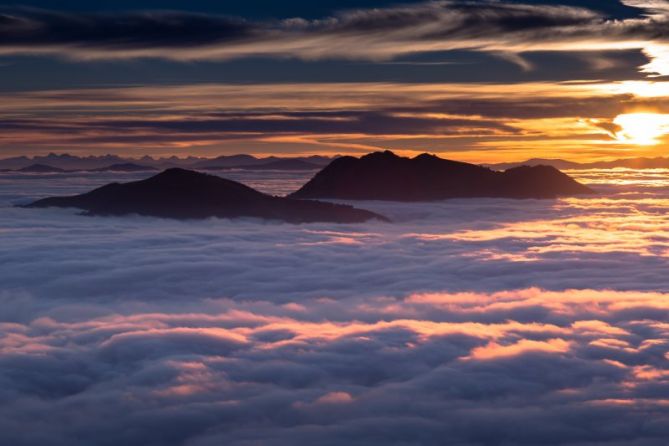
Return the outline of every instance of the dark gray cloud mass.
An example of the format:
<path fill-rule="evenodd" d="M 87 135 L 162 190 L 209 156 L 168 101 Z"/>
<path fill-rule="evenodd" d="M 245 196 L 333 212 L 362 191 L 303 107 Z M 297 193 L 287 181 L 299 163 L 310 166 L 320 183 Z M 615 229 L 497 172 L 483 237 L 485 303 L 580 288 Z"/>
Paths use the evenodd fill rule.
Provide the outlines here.
<path fill-rule="evenodd" d="M 205 43 L 232 41 L 252 36 L 254 27 L 240 19 L 183 12 L 139 12 L 123 14 L 77 14 L 36 9 L 6 9 L 0 16 L 0 27 L 4 45 L 65 45 L 118 48 L 131 47 L 139 45 L 154 46 L 193 46 Z"/>
<path fill-rule="evenodd" d="M 666 278 L 669 222 L 665 172 L 589 171 L 580 174 L 602 193 L 597 197 L 551 201 L 461 200 L 424 204 L 364 203 L 366 207 L 394 216 L 394 224 L 332 225 L 291 225 L 246 221 L 179 222 L 148 218 L 88 218 L 67 210 L 30 210 L 7 207 L 40 195 L 73 193 L 109 181 L 109 177 L 83 174 L 46 176 L 0 175 L 0 285 L 0 443 L 25 446 L 119 445 L 193 446 L 270 444 L 359 445 L 664 445 L 669 435 L 669 288 Z M 305 179 L 280 180 L 233 174 L 268 192 L 285 192 Z"/>
<path fill-rule="evenodd" d="M 223 133 L 242 134 L 246 132 L 279 134 L 288 133 L 314 133 L 347 134 L 364 133 L 373 135 L 396 134 L 439 134 L 451 129 L 460 129 L 464 128 L 497 130 L 512 133 L 518 131 L 503 123 L 490 120 L 448 119 L 420 116 L 394 116 L 390 113 L 370 111 L 344 111 L 338 112 L 237 113 L 222 113 L 212 116 L 201 114 L 180 119 L 138 119 L 128 120 L 121 119 L 92 121 L 83 117 L 78 121 L 60 123 L 55 121 L 27 119 L 8 119 L 0 122 L 0 129 L 8 131 L 44 131 L 67 134 L 75 129 L 109 133 L 118 133 L 120 128 L 126 131 L 159 131 L 192 134 Z"/>

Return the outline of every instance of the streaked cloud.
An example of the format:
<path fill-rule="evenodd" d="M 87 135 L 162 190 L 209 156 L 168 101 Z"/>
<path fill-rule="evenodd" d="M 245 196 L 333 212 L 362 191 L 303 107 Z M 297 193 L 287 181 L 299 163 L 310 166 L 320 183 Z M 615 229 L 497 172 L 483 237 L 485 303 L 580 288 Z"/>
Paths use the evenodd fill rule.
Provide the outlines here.
<path fill-rule="evenodd" d="M 534 51 L 598 51 L 632 49 L 643 51 L 652 61 L 642 69 L 652 74 L 667 74 L 666 47 L 667 4 L 663 1 L 625 1 L 625 5 L 640 9 L 640 16 L 626 19 L 613 19 L 585 8 L 481 1 L 474 2 L 441 0 L 401 6 L 355 10 L 316 20 L 298 18 L 261 22 L 211 15 L 175 12 L 154 12 L 115 14 L 72 14 L 42 10 L 6 9 L 2 15 L 0 52 L 7 55 L 24 54 L 52 54 L 78 59 L 163 58 L 178 60 L 220 60 L 260 56 L 267 57 L 294 57 L 306 59 L 346 59 L 389 60 L 403 55 L 450 50 L 465 50 L 495 53 L 529 70 L 530 66 L 522 57 L 522 53 Z"/>
<path fill-rule="evenodd" d="M 668 114 L 666 82 L 648 82 L 588 82 L 493 84 L 330 83 L 233 85 L 225 84 L 53 90 L 6 93 L 0 108 L 1 123 L 0 152 L 3 156 L 60 151 L 135 154 L 212 154 L 248 152 L 257 153 L 355 153 L 388 148 L 408 152 L 432 151 L 451 158 L 475 162 L 495 162 L 528 158 L 528 150 L 533 156 L 564 157 L 583 160 L 606 157 L 624 157 L 631 148 L 636 156 L 663 154 L 663 144 L 640 147 L 633 140 L 620 137 L 621 128 L 614 122 L 618 115 L 640 111 Z M 658 144 L 663 142 L 663 135 L 656 135 Z"/>

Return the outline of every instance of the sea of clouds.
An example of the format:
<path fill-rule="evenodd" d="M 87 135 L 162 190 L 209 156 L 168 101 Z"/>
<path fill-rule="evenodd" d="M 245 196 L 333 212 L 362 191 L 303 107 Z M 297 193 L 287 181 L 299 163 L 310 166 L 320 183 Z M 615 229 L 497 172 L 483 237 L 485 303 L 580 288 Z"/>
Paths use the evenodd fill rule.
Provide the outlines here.
<path fill-rule="evenodd" d="M 600 192 L 596 197 L 555 200 L 456 200 L 421 204 L 365 202 L 355 204 L 391 217 L 393 223 L 291 225 L 253 220 L 183 222 L 142 217 L 108 218 L 79 216 L 75 210 L 13 208 L 42 196 L 78 193 L 108 182 L 141 178 L 140 174 L 0 175 L 0 444 L 53 446 L 68 445 L 343 445 L 666 445 L 669 427 L 669 171 L 596 171 L 573 172 Z M 284 194 L 296 189 L 310 174 L 232 172 L 224 174 L 270 193 Z"/>

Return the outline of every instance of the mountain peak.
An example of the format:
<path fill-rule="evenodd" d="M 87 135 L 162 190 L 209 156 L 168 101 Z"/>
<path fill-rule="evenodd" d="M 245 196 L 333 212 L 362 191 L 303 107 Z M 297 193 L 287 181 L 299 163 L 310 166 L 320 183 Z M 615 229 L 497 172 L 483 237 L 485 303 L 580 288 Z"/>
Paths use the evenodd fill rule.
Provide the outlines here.
<path fill-rule="evenodd" d="M 428 153 L 422 153 L 413 158 L 415 160 L 431 160 L 438 159 L 438 157 L 436 155 Z"/>
<path fill-rule="evenodd" d="M 18 172 L 31 173 L 57 173 L 64 172 L 64 170 L 59 168 L 44 164 L 32 164 L 32 165 L 19 169 Z"/>
<path fill-rule="evenodd" d="M 371 160 L 372 159 L 395 159 L 400 158 L 395 153 L 389 150 L 384 150 L 386 151 L 379 151 L 370 153 L 363 156 L 359 159 Z"/>

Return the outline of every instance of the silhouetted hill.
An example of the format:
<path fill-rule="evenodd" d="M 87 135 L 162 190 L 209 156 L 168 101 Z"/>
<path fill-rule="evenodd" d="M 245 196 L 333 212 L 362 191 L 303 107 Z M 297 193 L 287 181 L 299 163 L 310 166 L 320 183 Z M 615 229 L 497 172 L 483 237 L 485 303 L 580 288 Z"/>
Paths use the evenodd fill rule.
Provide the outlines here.
<path fill-rule="evenodd" d="M 640 157 L 642 158 L 619 159 L 619 160 L 582 164 L 580 168 L 619 168 L 642 169 L 648 169 L 669 168 L 669 158 L 664 158 L 660 157 L 654 158 L 646 158 Z"/>
<path fill-rule="evenodd" d="M 130 163 L 122 163 L 120 164 L 116 164 L 109 166 L 93 169 L 90 171 L 97 172 L 134 172 L 151 171 L 155 171 L 159 169 L 151 166 L 147 166 Z"/>
<path fill-rule="evenodd" d="M 60 168 L 54 167 L 49 165 L 39 164 L 34 164 L 17 170 L 18 172 L 29 173 L 61 173 L 66 171 Z"/>
<path fill-rule="evenodd" d="M 372 153 L 361 158 L 345 157 L 337 159 L 319 173 L 309 182 L 291 196 L 295 198 L 316 198 L 415 201 L 426 201 L 453 198 L 493 197 L 506 198 L 551 198 L 592 193 L 594 192 L 551 166 L 521 167 L 502 172 L 498 172 L 476 165 L 442 159 L 432 155 L 423 154 L 411 159 L 397 156 L 390 151 Z"/>
<path fill-rule="evenodd" d="M 575 170 L 596 169 L 626 168 L 633 169 L 665 169 L 669 168 L 669 158 L 658 157 L 654 158 L 648 158 L 641 157 L 637 158 L 619 159 L 608 161 L 602 161 L 587 163 L 580 163 L 568 161 L 560 159 L 532 159 L 521 162 L 490 164 L 486 166 L 496 170 L 504 170 L 525 165 L 529 166 L 546 165 L 554 167 L 558 169 L 571 169 Z"/>
<path fill-rule="evenodd" d="M 236 166 L 214 166 L 205 168 L 208 170 L 228 170 L 232 169 L 251 170 L 271 170 L 294 171 L 300 171 L 317 170 L 321 168 L 320 166 L 298 159 L 279 159 L 279 160 L 261 164 L 256 164 Z"/>
<path fill-rule="evenodd" d="M 249 155 L 233 155 L 231 156 L 222 156 L 212 159 L 205 159 L 192 165 L 196 168 L 210 170 L 238 169 L 257 170 L 313 170 L 321 168 L 326 165 L 332 160 L 331 158 L 314 156 L 310 157 L 301 157 L 289 158 L 275 157 L 259 158 Z"/>
<path fill-rule="evenodd" d="M 250 166 L 258 163 L 258 159 L 251 155 L 241 154 L 237 155 L 231 155 L 221 156 L 211 159 L 204 159 L 193 164 L 193 167 L 198 168 L 205 168 L 207 169 L 212 168 L 216 169 L 227 168 L 242 166 Z"/>
<path fill-rule="evenodd" d="M 581 164 L 576 162 L 569 161 L 562 159 L 553 159 L 533 158 L 519 163 L 515 162 L 491 164 L 492 165 L 485 165 L 495 170 L 500 170 L 502 171 L 523 166 L 552 166 L 559 170 L 576 169 L 581 168 Z"/>
<path fill-rule="evenodd" d="M 83 209 L 90 215 L 123 215 L 132 214 L 181 219 L 199 219 L 211 217 L 231 218 L 240 217 L 252 217 L 285 221 L 294 223 L 315 222 L 355 223 L 374 219 L 387 220 L 383 217 L 365 210 L 357 209 L 350 206 L 306 200 L 299 200 L 276 197 L 264 194 L 242 184 L 215 176 L 177 168 L 173 168 L 145 180 L 121 184 L 113 183 L 84 194 L 70 197 L 53 197 L 36 201 L 27 207 L 69 207 Z"/>
<path fill-rule="evenodd" d="M 28 166 L 35 163 L 32 159 L 25 156 L 20 156 L 16 157 L 7 158 L 0 160 L 0 168 L 3 171 L 14 171 Z"/>

